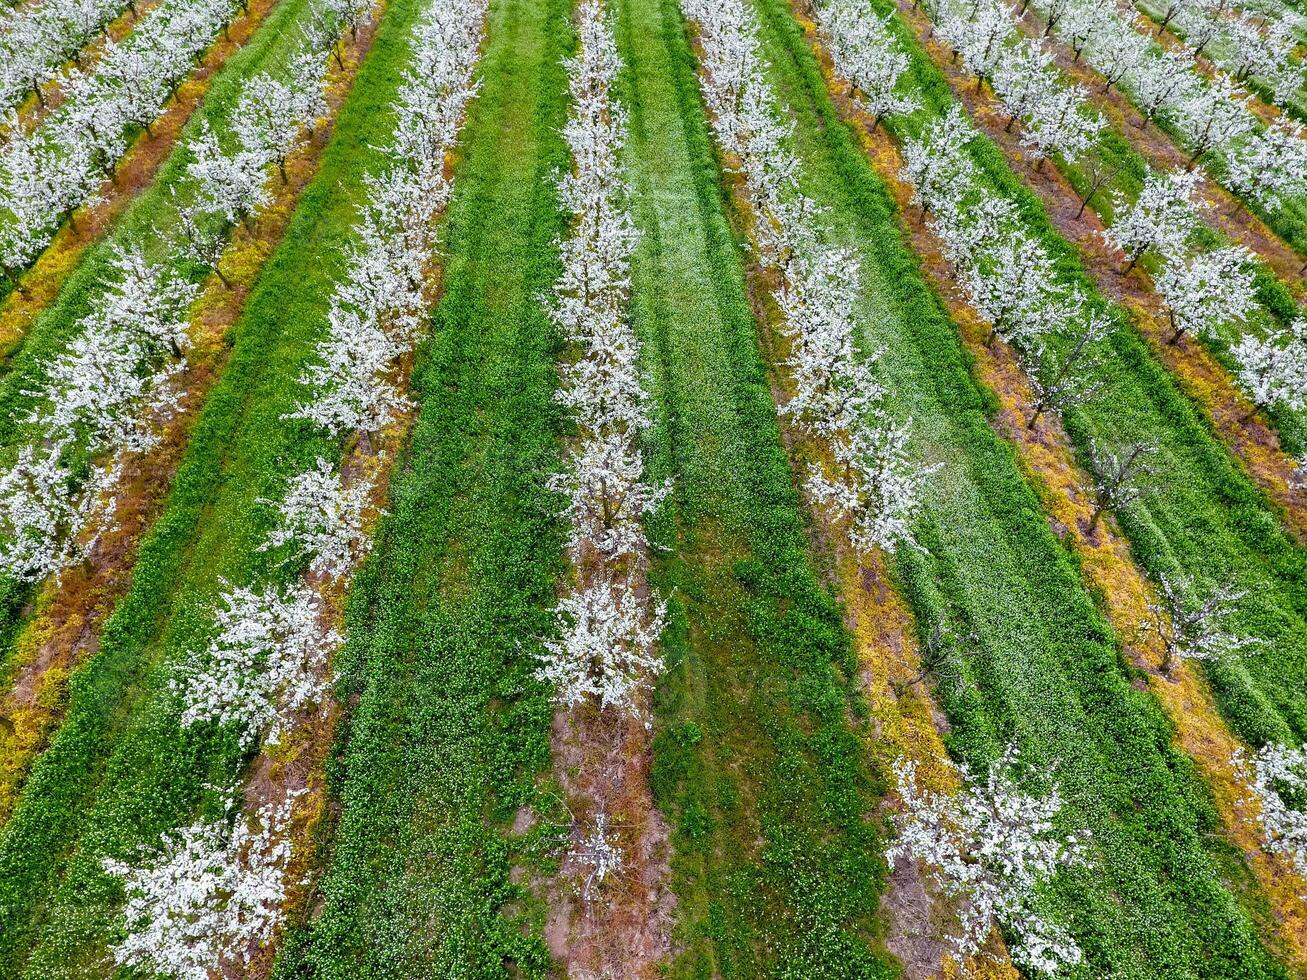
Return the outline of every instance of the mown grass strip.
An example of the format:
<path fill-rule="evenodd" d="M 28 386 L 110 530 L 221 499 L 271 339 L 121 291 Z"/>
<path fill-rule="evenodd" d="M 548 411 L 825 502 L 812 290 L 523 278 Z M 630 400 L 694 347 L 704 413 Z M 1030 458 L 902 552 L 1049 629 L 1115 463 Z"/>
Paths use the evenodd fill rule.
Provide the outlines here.
<path fill-rule="evenodd" d="M 206 641 L 209 616 L 224 577 L 246 582 L 256 567 L 271 580 L 296 574 L 297 569 L 272 567 L 270 555 L 254 551 L 276 516 L 260 499 L 275 499 L 288 475 L 309 466 L 317 456 L 339 458 L 341 449 L 305 425 L 285 422 L 300 391 L 296 379 L 319 336 L 334 283 L 346 265 L 345 253 L 364 189 L 362 176 L 384 163 L 383 145 L 394 123 L 390 106 L 408 55 L 407 36 L 424 6 L 416 0 L 401 0 L 390 7 L 324 154 L 321 168 L 301 199 L 286 237 L 268 263 L 235 330 L 230 363 L 199 419 L 163 515 L 142 547 L 131 590 L 107 623 L 100 648 L 73 679 L 66 722 L 37 764 L 11 820 L 0 832 L 0 971 L 7 976 L 73 976 L 97 972 L 115 925 L 122 894 L 98 863 L 106 853 L 124 857 L 190 818 L 210 783 L 228 784 L 247 762 L 232 737 L 201 726 L 181 731 L 177 699 L 167 691 L 168 681 L 185 653 Z"/>
<path fill-rule="evenodd" d="M 894 203 L 832 105 L 814 56 L 784 0 L 759 0 L 776 83 L 793 109 L 805 191 L 826 207 L 833 235 L 864 258 L 866 346 L 881 349 L 886 382 L 914 419 L 921 459 L 943 466 L 932 483 L 918 538 L 927 551 L 902 550 L 893 567 L 923 629 L 942 618 L 977 638 L 966 665 L 967 687 L 937 692 L 953 726 L 946 740 L 953 755 L 975 766 L 987 763 L 1014 736 L 1031 762 L 1057 764 L 1071 822 L 1090 827 L 1095 838 L 1095 870 L 1065 874 L 1048 899 L 1059 920 L 1071 927 L 1087 958 L 1084 976 L 1283 975 L 1260 944 L 1247 915 L 1221 881 L 1228 852 L 1206 839 L 1217 818 L 1189 762 L 1172 748 L 1169 726 L 1152 699 L 1134 689 L 1120 662 L 1115 638 L 1083 586 L 1074 560 L 1055 539 L 1011 451 L 991 429 L 992 397 L 977 385 L 954 325 L 926 284 L 896 222 Z"/>
<path fill-rule="evenodd" d="M 542 481 L 558 468 L 559 414 L 552 400 L 558 342 L 538 299 L 560 272 L 555 243 L 563 228 L 553 180 L 569 159 L 558 132 L 566 116 L 567 90 L 561 59 L 573 50 L 568 4 L 559 0 L 497 0 L 491 4 L 480 93 L 469 114 L 446 235 L 445 292 L 415 369 L 411 393 L 420 406 L 409 448 L 393 482 L 390 510 L 368 566 L 356 582 L 349 608 L 349 641 L 342 658 L 342 697 L 357 700 L 334 782 L 343 808 L 319 897 L 323 914 L 291 941 L 275 975 L 293 977 L 546 975 L 551 962 L 540 929 L 544 910 L 509 875 L 535 848 L 556 844 L 557 801 L 541 789 L 549 764 L 549 726 L 553 711 L 546 688 L 532 677 L 537 638 L 549 632 L 555 582 L 562 569 L 562 530 Z"/>

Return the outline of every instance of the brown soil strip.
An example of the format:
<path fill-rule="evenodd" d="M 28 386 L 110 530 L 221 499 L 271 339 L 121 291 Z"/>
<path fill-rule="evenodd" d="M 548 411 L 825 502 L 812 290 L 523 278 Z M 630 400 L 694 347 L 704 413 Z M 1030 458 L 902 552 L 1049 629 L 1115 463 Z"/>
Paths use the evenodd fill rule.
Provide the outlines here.
<path fill-rule="evenodd" d="M 65 101 L 66 95 L 64 84 L 67 80 L 67 70 L 75 66 L 77 62 L 70 60 L 64 64 L 62 71 L 42 86 L 42 100 L 30 92 L 16 110 L 19 124 L 23 131 L 29 133 Z M 120 42 L 133 30 L 143 17 L 160 4 L 163 0 L 151 0 L 138 3 L 136 12 L 127 9 L 105 27 L 105 34 L 97 34 L 78 53 L 81 70 L 85 71 L 95 65 L 103 55 L 106 36 L 116 42 Z M 0 126 L 0 141 L 8 138 L 10 132 Z"/>
<path fill-rule="evenodd" d="M 988 326 L 972 311 L 954 285 L 940 244 L 910 204 L 911 187 L 897 177 L 902 164 L 898 149 L 884 132 L 870 133 L 871 120 L 859 112 L 842 96 L 843 86 L 830 84 L 830 92 L 845 119 L 852 121 L 875 168 L 896 198 L 907 239 L 959 327 L 968 350 L 974 355 L 978 379 L 997 395 L 1001 407 L 993 425 L 1013 446 L 1039 494 L 1054 533 L 1078 551 L 1090 591 L 1102 594 L 1105 611 L 1124 645 L 1126 656 L 1147 675 L 1147 684 L 1174 724 L 1176 745 L 1194 760 L 1212 792 L 1227 837 L 1244 855 L 1276 920 L 1258 923 L 1269 946 L 1282 951 L 1296 967 L 1307 970 L 1307 911 L 1299 898 L 1304 886 L 1287 861 L 1262 850 L 1259 826 L 1237 802 L 1247 794 L 1230 761 L 1238 742 L 1223 721 L 1211 692 L 1199 671 L 1181 662 L 1169 677 L 1160 671 L 1163 655 L 1156 632 L 1140 629 L 1149 618 L 1146 602 L 1156 594 L 1131 555 L 1127 541 L 1108 516 L 1091 533 L 1092 497 L 1083 490 L 1093 482 L 1076 465 L 1069 440 L 1056 419 L 1045 414 L 1033 430 L 1026 425 L 1036 401 L 1010 345 L 987 345 Z M 818 50 L 828 79 L 832 77 L 826 52 Z M 818 46 L 810 24 L 806 25 L 811 41 Z"/>
<path fill-rule="evenodd" d="M 551 951 L 567 977 L 657 979 L 673 954 L 672 935 L 676 899 L 669 886 L 670 830 L 653 801 L 649 778 L 652 761 L 651 733 L 639 719 L 586 706 L 573 711 L 555 712 L 551 742 L 554 773 L 572 814 L 577 835 L 593 835 L 598 812 L 606 816 L 607 836 L 621 851 L 622 865 L 587 895 L 584 883 L 591 870 L 569 853 L 548 888 L 550 906 L 544 934 Z"/>
<path fill-rule="evenodd" d="M 20 281 L 21 289 L 14 289 L 0 304 L 0 359 L 6 359 L 17 349 L 35 318 L 53 302 L 87 250 L 109 229 L 139 192 L 150 184 L 160 166 L 168 158 L 186 122 L 204 98 L 213 79 L 231 55 L 244 46 L 279 0 L 251 0 L 248 13 L 239 16 L 209 49 L 200 65 L 182 84 L 162 115 L 151 126 L 151 133 L 142 133 L 118 164 L 114 177 L 100 186 L 101 202 L 80 208 L 60 230 Z"/>
<path fill-rule="evenodd" d="M 1074 61 L 1074 52 L 1053 33 L 1043 45 L 1065 77 L 1079 84 L 1088 94 L 1088 99 L 1118 133 L 1125 135 L 1138 153 L 1156 170 L 1186 169 L 1190 156 L 1164 131 L 1152 122 L 1142 129 L 1143 116 L 1117 86 L 1104 93 L 1105 79 L 1083 60 Z M 1197 189 L 1197 196 L 1212 206 L 1207 221 L 1213 224 L 1229 239 L 1248 248 L 1263 261 L 1301 302 L 1307 297 L 1307 288 L 1302 275 L 1305 256 L 1298 253 L 1248 208 L 1242 200 L 1204 173 Z M 1039 38 L 1043 28 L 1032 9 L 1020 24 L 1027 37 Z"/>
<path fill-rule="evenodd" d="M 338 110 L 352 86 L 359 64 L 370 46 L 375 29 L 370 27 L 343 48 L 344 70 L 332 59 L 329 70 L 328 112 L 308 140 L 287 159 L 287 183 L 273 178 L 273 199 L 249 229 L 239 225 L 221 264 L 232 287 L 227 288 L 212 274 L 194 308 L 191 332 L 194 346 L 178 385 L 184 393 L 178 413 L 162 427 L 162 443 L 144 456 L 130 460 L 114 493 L 114 528 L 99 538 L 86 561 L 47 581 L 36 603 L 35 613 L 18 640 L 19 663 L 13 688 L 0 698 L 0 824 L 10 815 L 35 756 L 42 751 L 62 718 L 69 676 L 76 666 L 98 649 L 99 629 L 130 584 L 139 544 L 165 503 L 171 481 L 185 451 L 191 429 L 228 358 L 227 334 L 239 317 L 259 272 L 287 229 L 299 195 L 316 174 Z"/>
<path fill-rule="evenodd" d="M 979 91 L 974 77 L 953 65 L 946 49 L 936 41 L 925 41 L 931 25 L 920 12 L 910 10 L 907 0 L 899 0 L 900 13 L 948 80 L 955 94 L 989 137 L 1001 148 L 1010 166 L 1040 198 L 1056 231 L 1077 247 L 1085 269 L 1103 294 L 1125 308 L 1155 354 L 1206 418 L 1215 433 L 1245 466 L 1249 475 L 1279 510 L 1285 522 L 1302 539 L 1307 537 L 1307 488 L 1293 489 L 1296 461 L 1281 449 L 1278 433 L 1261 412 L 1253 416 L 1253 407 L 1227 371 L 1200 341 L 1186 335 L 1172 345 L 1167 315 L 1148 273 L 1138 265 L 1128 276 L 1120 274 L 1126 258 L 1104 243 L 1102 222 L 1090 207 L 1076 220 L 1081 203 L 1072 186 L 1051 163 L 1037 164 L 1019 144 L 1019 132 L 1005 132 L 1007 117 L 999 101 L 986 89 Z"/>

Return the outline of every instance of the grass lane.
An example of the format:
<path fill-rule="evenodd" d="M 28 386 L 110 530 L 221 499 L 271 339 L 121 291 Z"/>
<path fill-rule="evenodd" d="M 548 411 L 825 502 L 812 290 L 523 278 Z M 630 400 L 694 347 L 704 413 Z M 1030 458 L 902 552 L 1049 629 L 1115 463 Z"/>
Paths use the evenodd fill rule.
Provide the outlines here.
<path fill-rule="evenodd" d="M 854 727 L 866 724 L 852 697 L 853 654 L 838 608 L 815 574 L 757 343 L 741 265 L 741 245 L 730 227 L 690 51 L 675 0 L 626 0 L 617 7 L 632 124 L 629 156 L 636 221 L 643 235 L 633 263 L 632 316 L 651 359 L 652 389 L 661 408 L 651 478 L 674 477 L 673 502 L 656 523 L 655 541 L 670 550 L 655 574 L 671 605 L 664 643 L 670 667 L 657 692 L 654 795 L 674 826 L 673 885 L 678 894 L 680 954 L 669 975 L 860 977 L 893 975 L 874 914 L 884 882 L 878 827 L 869 820 L 880 786 L 864 764 Z"/>

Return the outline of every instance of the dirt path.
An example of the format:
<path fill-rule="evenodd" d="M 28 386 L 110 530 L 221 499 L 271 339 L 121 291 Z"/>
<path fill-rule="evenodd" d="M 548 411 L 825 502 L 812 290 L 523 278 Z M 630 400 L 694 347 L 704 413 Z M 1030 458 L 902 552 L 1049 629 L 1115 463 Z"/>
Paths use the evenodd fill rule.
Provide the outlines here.
<path fill-rule="evenodd" d="M 918 11 L 912 11 L 907 0 L 899 0 L 900 13 L 948 80 L 955 95 L 990 138 L 999 146 L 1011 167 L 1040 198 L 1056 231 L 1076 246 L 1086 270 L 1102 293 L 1125 309 L 1155 355 L 1204 414 L 1218 437 L 1243 463 L 1251 478 L 1274 503 L 1285 521 L 1300 540 L 1307 539 L 1307 488 L 1292 488 L 1297 462 L 1280 448 L 1279 435 L 1261 412 L 1251 417 L 1254 408 L 1226 370 L 1200 341 L 1186 335 L 1173 345 L 1165 309 L 1148 273 L 1139 266 L 1124 276 L 1125 257 L 1105 244 L 1102 234 L 1104 226 L 1091 207 L 1077 220 L 1081 202 L 1069 182 L 1049 161 L 1039 166 L 1019 144 L 1019 131 L 1006 132 L 1007 115 L 988 87 L 979 92 L 974 77 L 953 65 L 945 47 L 927 39 L 931 23 Z"/>
<path fill-rule="evenodd" d="M 1141 128 L 1142 115 L 1116 85 L 1104 93 L 1105 79 L 1082 59 L 1076 61 L 1073 51 L 1053 33 L 1042 48 L 1053 56 L 1055 65 L 1065 77 L 1080 84 L 1088 95 L 1089 101 L 1118 133 L 1122 133 L 1150 165 L 1159 170 L 1185 169 L 1190 157 L 1166 132 L 1153 123 Z M 1290 290 L 1300 302 L 1307 298 L 1307 285 L 1303 278 L 1305 256 L 1298 253 L 1248 208 L 1242 200 L 1228 191 L 1200 169 L 1201 178 L 1197 190 L 1198 197 L 1212 206 L 1207 219 L 1232 241 L 1248 248 L 1261 259 Z M 1028 37 L 1036 39 L 1042 35 L 1043 26 L 1032 9 L 1019 24 Z"/>
<path fill-rule="evenodd" d="M 20 279 L 20 288 L 12 291 L 0 304 L 0 359 L 7 360 L 21 343 L 35 318 L 57 298 L 58 294 L 84 254 L 111 227 L 141 190 L 149 185 L 174 148 L 182 130 L 207 93 L 212 80 L 234 53 L 245 45 L 280 0 L 251 0 L 248 12 L 234 19 L 227 30 L 209 49 L 201 63 L 181 85 L 162 115 L 151 126 L 151 133 L 142 133 L 119 162 L 113 177 L 100 187 L 100 203 L 79 208 L 72 220 L 64 224 L 47 247 Z"/>
<path fill-rule="evenodd" d="M 350 90 L 359 65 L 370 46 L 376 28 L 368 28 L 345 46 L 343 71 L 333 60 L 329 69 L 328 114 L 309 139 L 287 161 L 288 182 L 272 181 L 273 199 L 249 229 L 239 225 L 221 263 L 232 288 L 224 287 L 216 274 L 210 276 L 195 306 L 191 332 L 194 346 L 177 386 L 183 393 L 178 413 L 163 426 L 161 443 L 144 456 L 130 459 L 113 494 L 115 528 L 100 537 L 86 562 L 67 569 L 59 579 L 47 581 L 37 601 L 34 616 L 19 638 L 18 667 L 13 687 L 0 698 L 0 824 L 9 817 L 34 758 L 44 748 L 62 718 L 68 680 L 76 666 L 97 649 L 99 629 L 129 586 L 139 545 L 165 503 L 172 478 L 184 454 L 191 430 L 227 359 L 227 333 L 239 317 L 260 270 L 286 231 L 299 195 L 316 174 L 338 110 Z"/>
<path fill-rule="evenodd" d="M 591 900 L 583 892 L 588 869 L 568 854 L 551 886 L 546 936 L 551 952 L 569 977 L 656 980 L 672 955 L 675 897 L 669 886 L 670 830 L 653 800 L 649 778 L 653 759 L 651 733 L 638 718 L 602 713 L 588 705 L 573 712 L 559 710 L 554 717 L 551 745 L 555 776 L 564 793 L 578 832 L 593 833 L 598 812 L 605 815 L 609 834 L 622 853 L 623 865 Z"/>
<path fill-rule="evenodd" d="M 843 116 L 854 122 L 870 159 L 897 201 L 905 231 L 928 276 L 960 326 L 964 342 L 975 358 L 978 378 L 997 395 L 1001 408 L 994 426 L 1016 449 L 1024 469 L 1033 477 L 1054 532 L 1078 552 L 1090 591 L 1102 594 L 1106 612 L 1133 663 L 1148 674 L 1148 686 L 1176 727 L 1176 746 L 1192 758 L 1212 791 L 1226 836 L 1243 853 L 1275 915 L 1274 924 L 1259 923 L 1271 948 L 1282 949 L 1295 966 L 1307 969 L 1307 911 L 1298 897 L 1304 886 L 1285 859 L 1270 856 L 1262 849 L 1258 825 L 1236 803 L 1246 794 L 1230 761 L 1238 742 L 1229 731 L 1203 678 L 1185 662 L 1178 665 L 1170 677 L 1161 674 L 1162 653 L 1155 633 L 1138 629 L 1147 616 L 1147 600 L 1155 595 L 1111 517 L 1100 521 L 1095 531 L 1088 530 L 1094 503 L 1082 489 L 1091 482 L 1075 463 L 1070 442 L 1055 419 L 1045 414 L 1033 430 L 1026 425 L 1036 401 L 1011 346 L 987 344 L 988 328 L 966 304 L 954 285 L 939 243 L 910 204 L 911 187 L 897 177 L 902 163 L 898 150 L 883 129 L 870 134 L 870 119 L 856 112 L 842 96 L 843 86 L 828 86 Z M 830 79 L 829 59 L 819 50 L 824 70 Z M 814 47 L 819 47 L 808 24 Z"/>

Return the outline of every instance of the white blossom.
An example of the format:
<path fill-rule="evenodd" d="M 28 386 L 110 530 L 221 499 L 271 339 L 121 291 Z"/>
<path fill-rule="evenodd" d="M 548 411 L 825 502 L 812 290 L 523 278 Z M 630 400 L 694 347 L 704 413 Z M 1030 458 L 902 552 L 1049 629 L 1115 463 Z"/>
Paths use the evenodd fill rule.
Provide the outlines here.
<path fill-rule="evenodd" d="M 582 888 L 582 896 L 587 901 L 593 900 L 606 878 L 622 869 L 623 863 L 622 853 L 609 831 L 606 814 L 602 811 L 596 813 L 593 832 L 581 838 L 571 851 L 570 858 L 587 872 Z"/>
<path fill-rule="evenodd" d="M 1226 158 L 1227 181 L 1234 190 L 1248 196 L 1268 209 L 1275 210 L 1283 206 L 1284 202 L 1307 195 L 1307 132 L 1302 125 L 1285 116 L 1280 116 L 1261 132 L 1239 142 L 1232 147 Z"/>
<path fill-rule="evenodd" d="M 325 669 L 331 653 L 343 642 L 340 634 L 324 625 L 324 608 L 318 594 L 302 583 L 285 587 L 227 588 L 214 614 L 216 634 L 205 651 L 192 656 L 172 684 L 183 705 L 180 723 L 184 728 L 201 722 L 235 726 L 243 744 L 255 744 L 261 737 L 275 744 L 295 712 L 321 702 L 329 682 Z"/>
<path fill-rule="evenodd" d="M 1288 857 L 1299 875 L 1307 878 L 1307 811 L 1302 804 L 1307 797 L 1307 744 L 1297 748 L 1272 743 L 1264 746 L 1249 759 L 1241 749 L 1237 750 L 1232 761 L 1248 785 L 1252 797 L 1244 801 L 1245 805 L 1255 803 L 1265 836 L 1267 851 Z"/>
<path fill-rule="evenodd" d="M 1199 254 L 1188 259 L 1174 259 L 1167 262 L 1163 271 L 1156 281 L 1156 286 L 1165 303 L 1174 333 L 1171 343 L 1187 332 L 1218 336 L 1221 328 L 1230 324 L 1244 322 L 1256 304 L 1256 290 L 1251 267 L 1251 254 L 1243 247 L 1232 246 Z"/>
<path fill-rule="evenodd" d="M 181 980 L 209 980 L 216 966 L 247 967 L 255 950 L 269 940 L 279 920 L 287 886 L 286 871 L 291 855 L 291 841 L 288 832 L 294 796 L 279 805 L 267 804 L 249 822 L 240 815 L 233 798 L 227 801 L 227 815 L 215 821 L 200 821 L 165 837 L 157 848 L 142 851 L 131 863 L 106 857 L 103 870 L 119 880 L 127 896 L 124 914 L 128 935 L 112 946 L 113 961 L 120 967 L 159 973 Z"/>
<path fill-rule="evenodd" d="M 334 467 L 319 456 L 314 467 L 291 478 L 287 492 L 278 506 L 280 521 L 260 550 L 292 545 L 298 554 L 310 555 L 309 571 L 338 580 L 350 572 L 370 546 L 371 539 L 363 533 L 364 515 L 369 502 L 369 484 L 360 480 L 346 487 Z"/>
<path fill-rule="evenodd" d="M 1132 267 L 1148 250 L 1167 257 L 1181 253 L 1189 240 L 1200 213 L 1208 207 L 1205 202 L 1195 199 L 1195 193 L 1201 178 L 1196 174 L 1179 171 L 1158 173 L 1149 168 L 1146 172 L 1142 190 L 1132 202 L 1119 191 L 1114 192 L 1114 221 L 1104 234 L 1106 241 L 1126 254 Z"/>
<path fill-rule="evenodd" d="M 1230 631 L 1226 624 L 1237 603 L 1246 596 L 1245 592 L 1226 585 L 1212 589 L 1196 603 L 1192 597 L 1197 590 L 1195 583 L 1187 578 L 1162 575 L 1159 580 L 1160 599 L 1147 602 L 1152 619 L 1144 626 L 1159 635 L 1165 650 L 1162 669 L 1169 672 L 1177 660 L 1210 661 L 1230 656 L 1254 646 L 1259 642 L 1254 638 L 1242 637 Z"/>
<path fill-rule="evenodd" d="M 553 686 L 557 699 L 571 709 L 590 699 L 602 708 L 614 707 L 628 712 L 634 709 L 642 692 L 646 692 L 664 665 L 656 647 L 665 617 L 665 603 L 644 603 L 631 583 L 617 577 L 569 592 L 561 599 L 555 611 L 558 636 L 543 640 L 545 651 L 536 676 Z"/>
<path fill-rule="evenodd" d="M 1290 328 L 1272 330 L 1264 338 L 1248 333 L 1243 336 L 1231 353 L 1239 364 L 1238 379 L 1253 401 L 1255 408 L 1279 404 L 1294 412 L 1307 407 L 1307 319 L 1300 317 Z"/>
<path fill-rule="evenodd" d="M 1024 792 L 1018 784 L 1019 753 L 1011 745 L 981 781 L 963 767 L 964 788 L 952 795 L 919 788 L 915 763 L 901 760 L 894 765 L 904 812 L 894 820 L 900 835 L 886 852 L 892 866 L 907 859 L 926 863 L 934 880 L 949 896 L 962 901 L 961 932 L 952 939 L 960 959 L 980 953 L 994 928 L 1000 925 L 1015 938 L 1008 946 L 1013 962 L 1044 975 L 1082 962 L 1082 951 L 1066 929 L 1045 915 L 1039 897 L 1062 868 L 1086 864 L 1087 833 L 1065 833 L 1056 825 L 1063 801 L 1056 783 L 1043 798 Z"/>
<path fill-rule="evenodd" d="M 910 58 L 890 30 L 893 17 L 873 18 L 858 0 L 830 0 L 819 5 L 817 10 L 827 47 L 830 52 L 836 72 L 850 83 L 855 97 L 862 109 L 873 116 L 875 125 L 885 116 L 912 113 L 921 104 L 914 94 L 901 92 L 898 84 L 910 65 Z"/>
<path fill-rule="evenodd" d="M 562 471 L 549 477 L 548 487 L 569 500 L 559 515 L 568 522 L 569 551 L 578 582 L 560 601 L 555 611 L 559 637 L 547 639 L 538 677 L 554 685 L 556 698 L 571 709 L 586 700 L 636 714 L 643 712 L 643 693 L 663 667 L 655 648 L 663 617 L 663 604 L 641 596 L 630 577 L 645 565 L 649 546 L 642 523 L 670 491 L 670 483 L 652 484 L 646 479 L 640 439 L 651 424 L 648 395 L 639 363 L 640 344 L 628 320 L 629 264 L 638 238 L 626 202 L 622 154 L 626 141 L 627 115 L 611 90 L 622 65 L 601 0 L 584 0 L 576 12 L 580 51 L 566 62 L 573 105 L 563 132 L 574 166 L 559 178 L 559 201 L 573 219 L 560 248 L 563 269 L 548 304 L 548 315 L 577 355 L 562 367 L 557 399 L 573 417 L 578 431 L 566 453 Z"/>

